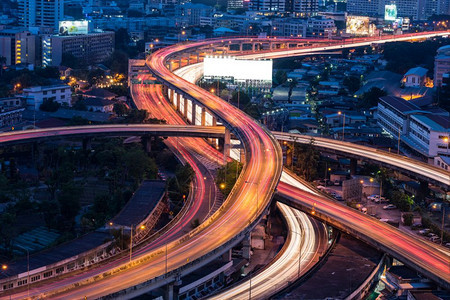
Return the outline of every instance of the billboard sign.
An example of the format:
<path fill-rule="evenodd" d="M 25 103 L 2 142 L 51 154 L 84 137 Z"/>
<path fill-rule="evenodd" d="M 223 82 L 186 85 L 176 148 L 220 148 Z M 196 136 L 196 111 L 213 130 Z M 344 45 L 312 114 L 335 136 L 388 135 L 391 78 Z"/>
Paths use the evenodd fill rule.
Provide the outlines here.
<path fill-rule="evenodd" d="M 59 24 L 59 34 L 62 35 L 73 35 L 88 34 L 89 30 L 89 21 L 85 20 L 81 20 L 83 21 L 60 21 Z"/>
<path fill-rule="evenodd" d="M 397 19 L 397 6 L 394 4 L 390 5 L 385 5 L 385 15 L 384 19 L 388 21 L 393 21 Z"/>
<path fill-rule="evenodd" d="M 204 78 L 231 78 L 238 82 L 247 81 L 272 81 L 272 71 L 273 65 L 272 60 L 251 60 L 237 59 L 233 57 L 205 57 L 204 62 Z"/>
<path fill-rule="evenodd" d="M 358 35 L 361 36 L 365 35 L 369 35 L 369 17 L 357 16 L 348 16 L 346 20 L 346 33 L 354 35 Z"/>

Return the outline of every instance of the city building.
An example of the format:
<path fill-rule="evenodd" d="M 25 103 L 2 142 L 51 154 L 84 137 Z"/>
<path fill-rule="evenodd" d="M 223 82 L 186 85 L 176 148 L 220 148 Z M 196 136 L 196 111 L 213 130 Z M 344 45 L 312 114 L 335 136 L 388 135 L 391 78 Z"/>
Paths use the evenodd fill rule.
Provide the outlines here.
<path fill-rule="evenodd" d="M 396 140 L 401 142 L 401 144 L 406 146 L 417 155 L 421 155 L 431 161 L 437 156 L 448 156 L 448 141 L 450 133 L 450 117 L 448 112 L 443 110 L 431 110 L 423 109 L 411 101 L 408 101 L 398 97 L 390 96 L 386 96 L 379 99 L 378 108 L 378 118 L 377 122 L 386 133 Z"/>
<path fill-rule="evenodd" d="M 63 19 L 64 13 L 64 0 L 18 0 L 18 6 L 19 24 L 26 28 L 33 26 L 38 26 L 53 27 L 54 29 L 58 29 L 59 21 Z"/>
<path fill-rule="evenodd" d="M 449 73 L 450 73 L 450 45 L 447 45 L 442 47 L 437 50 L 437 54 L 435 58 L 434 79 L 434 87 L 438 87 L 442 86 L 443 78 L 444 74 Z"/>
<path fill-rule="evenodd" d="M 26 107 L 33 109 L 38 110 L 41 104 L 45 101 L 51 99 L 56 102 L 64 106 L 71 106 L 71 87 L 68 85 L 54 85 L 50 86 L 36 86 L 23 89 L 23 97 L 26 102 Z"/>
<path fill-rule="evenodd" d="M 82 102 L 86 107 L 88 111 L 97 112 L 110 113 L 112 112 L 114 107 L 114 103 L 113 101 L 101 98 L 88 98 L 81 100 Z"/>
<path fill-rule="evenodd" d="M 426 81 L 426 77 L 428 70 L 424 68 L 420 67 L 415 67 L 417 68 L 412 68 L 406 73 L 402 79 L 402 81 L 405 87 L 421 87 L 425 86 Z"/>
<path fill-rule="evenodd" d="M 16 28 L 12 29 L 8 29 L 0 30 L 0 56 L 6 57 L 6 65 L 27 64 L 36 64 L 37 51 L 36 51 L 38 38 L 29 31 L 22 28 Z"/>
<path fill-rule="evenodd" d="M 18 107 L 22 106 L 23 102 L 21 97 L 9 97 L 5 98 L 0 98 L 0 106 L 3 107 Z"/>
<path fill-rule="evenodd" d="M 1 127 L 5 127 L 7 126 L 12 127 L 22 121 L 22 113 L 25 109 L 21 107 L 4 107 L 0 106 L 0 129 Z"/>
<path fill-rule="evenodd" d="M 318 10 L 318 0 L 293 0 L 293 11 L 297 17 L 302 17 L 309 16 L 317 14 Z"/>
<path fill-rule="evenodd" d="M 195 3 L 184 3 L 186 4 L 176 6 L 175 11 L 177 20 L 179 20 L 179 25 L 184 26 L 199 26 L 201 17 L 207 17 L 212 15 L 214 11 L 213 7 L 198 3 L 194 4 Z"/>
<path fill-rule="evenodd" d="M 376 16 L 384 16 L 385 10 L 385 5 L 395 4 L 396 6 L 398 17 L 408 17 L 414 20 L 424 20 L 433 15 L 434 14 L 448 14 L 449 0 L 370 0 L 372 1 L 364 0 L 347 0 L 347 10 L 349 14 Z"/>
<path fill-rule="evenodd" d="M 266 14 L 271 14 L 285 12 L 285 3 L 287 3 L 283 0 L 250 0 L 249 6 L 249 10 L 253 11 L 257 11 Z"/>
<path fill-rule="evenodd" d="M 43 60 L 42 64 L 45 66 L 49 65 L 54 66 L 58 66 L 62 63 L 63 54 L 69 53 L 78 59 L 80 64 L 85 65 L 90 65 L 97 64 L 105 60 L 112 54 L 114 47 L 114 37 L 115 33 L 111 31 L 105 31 L 103 32 L 93 32 L 85 34 L 73 35 L 54 35 L 48 36 L 43 39 Z"/>
<path fill-rule="evenodd" d="M 244 7 L 244 1 L 242 0 L 228 0 L 227 3 L 227 10 L 230 10 L 242 8 Z"/>

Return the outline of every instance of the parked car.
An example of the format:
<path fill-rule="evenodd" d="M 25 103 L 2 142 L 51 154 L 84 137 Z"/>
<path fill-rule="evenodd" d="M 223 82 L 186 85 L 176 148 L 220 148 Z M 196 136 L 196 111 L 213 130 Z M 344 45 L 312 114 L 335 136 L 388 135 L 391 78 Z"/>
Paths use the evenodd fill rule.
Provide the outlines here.
<path fill-rule="evenodd" d="M 343 199 L 341 195 L 337 195 L 336 194 L 335 199 L 339 201 L 343 201 Z"/>
<path fill-rule="evenodd" d="M 362 213 L 367 214 L 367 208 L 363 207 L 361 210 Z"/>
<path fill-rule="evenodd" d="M 396 209 L 397 207 L 396 206 L 392 204 L 387 204 L 389 205 L 383 206 L 383 209 L 387 210 Z"/>
<path fill-rule="evenodd" d="M 379 197 L 381 196 L 377 195 L 373 194 L 375 195 L 371 195 L 366 198 L 369 200 L 374 201 L 375 199 L 379 199 Z"/>
<path fill-rule="evenodd" d="M 426 228 L 425 229 L 419 230 L 419 232 L 421 235 L 425 235 L 429 233 L 430 231 L 430 229 Z"/>
<path fill-rule="evenodd" d="M 430 237 L 430 241 L 433 242 L 437 243 L 440 242 L 440 238 L 437 236 L 432 236 L 434 237 Z"/>
<path fill-rule="evenodd" d="M 341 185 L 341 181 L 337 180 L 335 180 L 334 183 L 335 186 L 337 186 Z"/>
<path fill-rule="evenodd" d="M 376 203 L 385 203 L 390 201 L 384 197 L 380 197 L 378 198 L 377 198 L 373 201 Z"/>

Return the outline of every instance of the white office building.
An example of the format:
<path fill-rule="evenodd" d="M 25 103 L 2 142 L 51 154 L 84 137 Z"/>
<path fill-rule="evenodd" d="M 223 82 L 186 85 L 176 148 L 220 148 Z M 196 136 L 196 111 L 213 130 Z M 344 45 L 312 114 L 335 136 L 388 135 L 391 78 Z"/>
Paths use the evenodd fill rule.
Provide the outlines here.
<path fill-rule="evenodd" d="M 68 85 L 54 85 L 50 86 L 38 86 L 26 88 L 23 89 L 23 96 L 26 101 L 27 108 L 38 110 L 41 104 L 45 101 L 50 99 L 64 106 L 71 106 L 71 87 Z"/>
<path fill-rule="evenodd" d="M 442 82 L 444 74 L 449 73 L 450 73 L 450 45 L 449 45 L 441 47 L 437 50 L 437 54 L 435 58 L 434 79 L 434 87 L 438 87 L 442 86 Z"/>
<path fill-rule="evenodd" d="M 379 98 L 378 107 L 378 123 L 384 131 L 397 141 L 400 137 L 401 144 L 407 146 L 417 154 L 421 155 L 432 162 L 436 156 L 449 156 L 448 147 L 448 140 L 450 133 L 450 117 L 447 111 L 437 110 L 432 111 L 422 110 L 418 106 L 411 102 L 394 96 L 387 96 Z"/>
<path fill-rule="evenodd" d="M 18 0 L 19 24 L 27 29 L 31 26 L 40 26 L 58 28 L 59 22 L 63 19 L 64 13 L 64 0 Z"/>

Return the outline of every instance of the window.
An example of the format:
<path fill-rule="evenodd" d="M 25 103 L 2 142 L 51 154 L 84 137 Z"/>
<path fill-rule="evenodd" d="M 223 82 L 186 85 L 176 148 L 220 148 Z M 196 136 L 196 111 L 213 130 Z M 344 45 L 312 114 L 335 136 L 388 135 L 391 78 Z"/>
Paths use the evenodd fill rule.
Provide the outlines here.
<path fill-rule="evenodd" d="M 56 268 L 55 272 L 57 273 L 55 274 L 59 274 L 63 272 L 64 272 L 64 267 L 58 267 L 60 268 Z"/>
<path fill-rule="evenodd" d="M 20 286 L 27 284 L 27 279 L 22 279 L 24 280 L 19 280 L 17 285 Z"/>
<path fill-rule="evenodd" d="M 54 271 L 49 271 L 47 272 L 46 272 L 43 274 L 44 278 L 48 278 L 48 277 L 52 276 L 53 272 Z"/>
<path fill-rule="evenodd" d="M 52 90 L 52 94 L 56 94 L 56 90 Z"/>
<path fill-rule="evenodd" d="M 73 263 L 69 263 L 67 266 L 67 269 L 70 270 L 74 268 L 75 266 L 75 262 L 71 262 Z"/>
<path fill-rule="evenodd" d="M 13 287 L 13 283 L 8 283 L 10 284 L 3 285 L 3 290 L 9 289 Z"/>
<path fill-rule="evenodd" d="M 45 91 L 43 93 L 44 95 L 48 95 L 46 94 L 49 92 Z"/>
<path fill-rule="evenodd" d="M 60 99 L 61 97 L 61 99 L 65 99 L 65 95 L 61 95 Z"/>
<path fill-rule="evenodd" d="M 31 277 L 31 281 L 30 279 L 31 282 L 36 282 L 34 281 L 40 280 L 40 275 L 38 275 Z"/>

